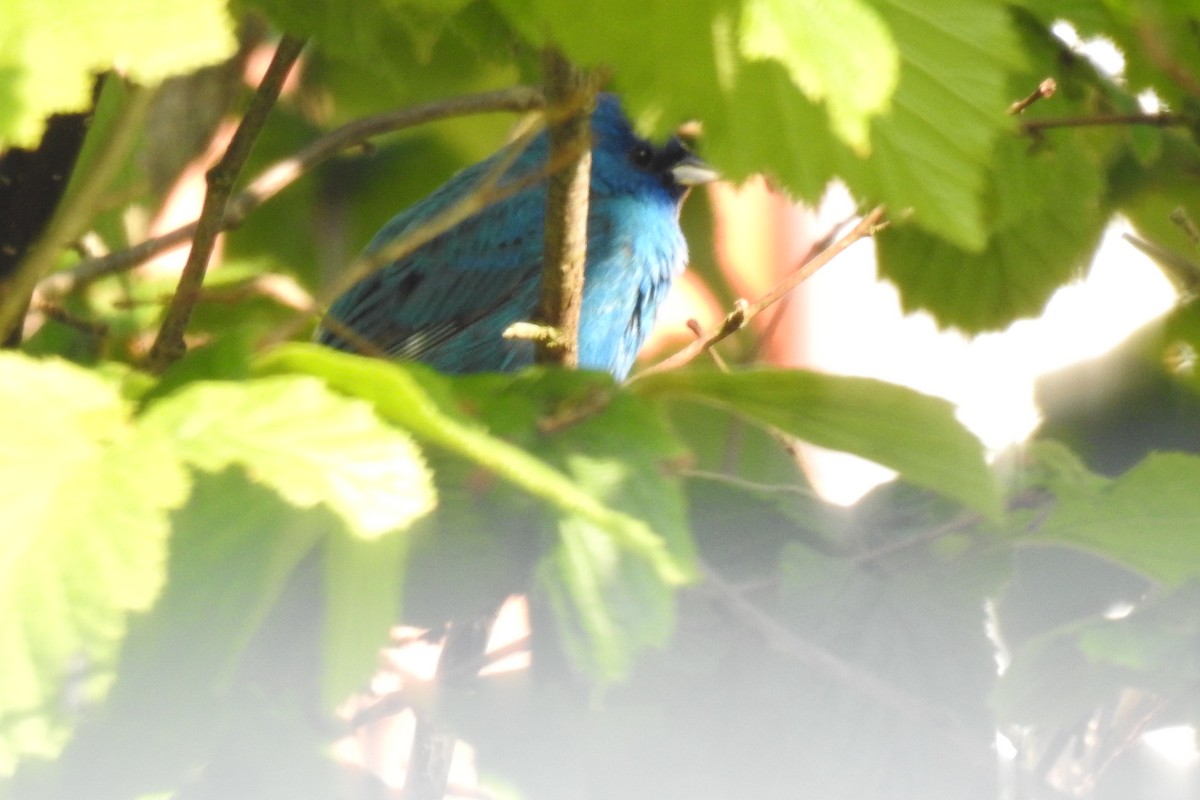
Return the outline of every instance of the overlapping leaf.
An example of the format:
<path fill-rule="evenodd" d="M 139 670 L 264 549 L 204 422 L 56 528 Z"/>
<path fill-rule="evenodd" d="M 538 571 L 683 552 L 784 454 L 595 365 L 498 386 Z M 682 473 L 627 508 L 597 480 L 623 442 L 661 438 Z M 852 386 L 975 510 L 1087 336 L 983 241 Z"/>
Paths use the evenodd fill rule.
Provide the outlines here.
<path fill-rule="evenodd" d="M 381 416 L 395 422 L 420 439 L 442 447 L 480 465 L 502 479 L 544 501 L 562 513 L 578 517 L 603 530 L 623 548 L 647 561 L 663 579 L 673 583 L 687 579 L 688 569 L 670 554 L 663 540 L 642 521 L 608 508 L 556 469 L 522 449 L 494 437 L 454 413 L 446 379 L 421 366 L 392 364 L 337 352 L 311 345 L 288 345 L 264 357 L 259 368 L 264 372 L 298 372 L 322 376 L 331 387 L 370 401 Z"/>
<path fill-rule="evenodd" d="M 216 471 L 234 463 L 245 467 L 255 479 L 276 490 L 294 505 L 308 507 L 322 501 L 340 515 L 355 534 L 369 538 L 406 527 L 433 508 L 435 500 L 430 476 L 414 445 L 404 434 L 383 424 L 364 403 L 356 403 L 329 392 L 318 380 L 281 377 L 243 383 L 197 383 L 151 406 L 142 425 L 174 440 L 182 457 L 203 470 Z"/>
<path fill-rule="evenodd" d="M 14 354 L 0 355 L 0 412 L 8 422 L 0 442 L 0 683 L 0 774 L 8 771 L 21 754 L 50 754 L 62 744 L 62 729 L 56 727 L 63 692 L 94 694 L 95 682 L 67 676 L 72 664 L 91 663 L 93 676 L 108 674 L 128 612 L 148 609 L 160 592 L 166 567 L 167 511 L 182 502 L 188 488 L 185 474 L 165 439 L 133 428 L 127 406 L 115 388 L 89 372 L 60 361 L 37 362 Z"/>
<path fill-rule="evenodd" d="M 762 370 L 728 373 L 683 370 L 656 374 L 634 382 L 637 391 L 653 396 L 720 406 L 759 424 L 765 424 L 819 446 L 852 453 L 897 470 L 907 481 L 939 492 L 989 516 L 999 515 L 998 492 L 984 460 L 982 444 L 955 419 L 952 406 L 946 401 L 907 388 L 871 379 L 834 376 L 796 370 Z"/>
<path fill-rule="evenodd" d="M 1200 478 L 1200 457 L 1178 453 L 1162 453 L 1151 456 L 1122 476 L 1102 488 L 1062 492 L 1053 512 L 1040 529 L 1038 537 L 1087 549 L 1139 571 L 1150 578 L 1170 584 L 1177 584 L 1200 576 L 1200 537 L 1195 536 L 1200 517 L 1200 495 L 1193 490 Z"/>
<path fill-rule="evenodd" d="M 167 77 L 220 61 L 235 52 L 234 26 L 224 3 L 213 0 L 129 0 L 103 5 L 80 0 L 8 0 L 4 10 L 4 23 L 0 28 L 0 114 L 0 141 L 29 145 L 37 140 L 44 118 L 54 112 L 83 110 L 88 106 L 94 73 L 118 67 L 139 82 L 154 84 Z"/>

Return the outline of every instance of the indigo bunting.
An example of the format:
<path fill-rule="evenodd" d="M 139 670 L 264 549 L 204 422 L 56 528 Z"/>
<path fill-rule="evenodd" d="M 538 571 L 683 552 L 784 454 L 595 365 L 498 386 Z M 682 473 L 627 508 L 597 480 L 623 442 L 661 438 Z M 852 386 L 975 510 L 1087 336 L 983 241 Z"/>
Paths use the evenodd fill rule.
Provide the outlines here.
<path fill-rule="evenodd" d="M 316 337 L 321 343 L 351 351 L 380 352 L 394 359 L 422 361 L 446 373 L 514 370 L 533 362 L 532 342 L 504 338 L 501 334 L 514 322 L 532 320 L 538 307 L 541 287 L 546 182 L 543 176 L 531 185 L 491 205 L 416 250 L 359 281 L 333 303 Z M 637 136 L 613 95 L 600 95 L 591 118 L 592 149 L 585 277 L 579 337 L 580 367 L 608 372 L 620 380 L 627 375 L 674 277 L 686 267 L 687 249 L 678 221 L 681 204 L 690 186 L 716 179 L 716 173 L 687 150 L 676 137 L 658 148 Z M 387 223 L 366 247 L 366 259 L 474 192 L 502 153 L 454 174 L 446 184 Z M 511 163 L 497 187 L 545 173 L 549 142 L 543 130 Z"/>

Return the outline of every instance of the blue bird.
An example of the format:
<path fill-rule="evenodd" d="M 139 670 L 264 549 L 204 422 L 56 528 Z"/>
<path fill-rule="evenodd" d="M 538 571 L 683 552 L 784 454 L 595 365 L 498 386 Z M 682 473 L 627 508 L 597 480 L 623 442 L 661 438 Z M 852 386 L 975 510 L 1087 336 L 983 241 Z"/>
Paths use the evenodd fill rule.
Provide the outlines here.
<path fill-rule="evenodd" d="M 316 337 L 319 342 L 341 349 L 423 362 L 447 373 L 514 370 L 533 362 L 533 345 L 529 341 L 506 339 L 501 335 L 513 323 L 534 318 L 540 297 L 546 183 L 543 179 L 479 212 L 406 256 L 366 276 L 334 301 Z M 628 374 L 674 277 L 686 267 L 687 247 L 678 222 L 680 207 L 690 186 L 713 180 L 718 176 L 674 138 L 658 148 L 636 135 L 614 96 L 600 95 L 591 118 L 592 148 L 585 281 L 579 340 L 581 368 L 607 371 L 620 380 Z M 458 172 L 443 186 L 387 223 L 364 249 L 366 259 L 475 191 L 502 153 Z M 508 169 L 498 187 L 544 172 L 549 150 L 545 131 L 534 138 Z"/>

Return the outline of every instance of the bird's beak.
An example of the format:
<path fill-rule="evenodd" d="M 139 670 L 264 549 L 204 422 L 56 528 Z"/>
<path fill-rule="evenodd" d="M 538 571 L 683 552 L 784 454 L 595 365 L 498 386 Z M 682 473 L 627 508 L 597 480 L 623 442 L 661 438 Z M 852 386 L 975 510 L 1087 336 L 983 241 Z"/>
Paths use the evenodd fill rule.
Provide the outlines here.
<path fill-rule="evenodd" d="M 719 172 L 697 156 L 689 152 L 683 159 L 670 169 L 672 177 L 676 184 L 687 187 L 704 184 L 718 180 L 721 176 Z"/>

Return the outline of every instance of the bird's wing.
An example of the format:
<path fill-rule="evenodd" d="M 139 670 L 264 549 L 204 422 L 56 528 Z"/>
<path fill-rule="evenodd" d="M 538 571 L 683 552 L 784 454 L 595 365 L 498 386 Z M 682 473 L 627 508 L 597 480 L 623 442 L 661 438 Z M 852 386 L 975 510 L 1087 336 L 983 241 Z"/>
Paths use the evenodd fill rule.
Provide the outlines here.
<path fill-rule="evenodd" d="M 433 362 L 450 369 L 483 356 L 478 351 L 492 348 L 497 359 L 505 345 L 498 334 L 511 322 L 529 318 L 536 306 L 541 266 L 543 197 L 529 190 L 490 207 L 397 262 L 375 272 L 355 285 L 334 303 L 319 338 L 324 343 L 354 351 Z M 379 251 L 430 216 L 424 202 L 391 221 L 369 245 L 366 254 Z"/>

